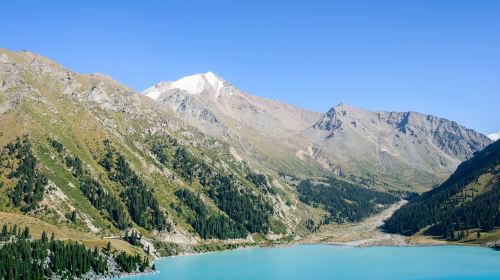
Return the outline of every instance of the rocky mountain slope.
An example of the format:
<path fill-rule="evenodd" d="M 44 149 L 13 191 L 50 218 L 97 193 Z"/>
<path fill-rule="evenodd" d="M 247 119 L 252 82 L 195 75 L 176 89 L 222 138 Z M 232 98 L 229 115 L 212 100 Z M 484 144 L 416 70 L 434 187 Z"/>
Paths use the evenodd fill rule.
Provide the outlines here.
<path fill-rule="evenodd" d="M 429 115 L 412 112 L 375 112 L 354 108 L 346 104 L 339 104 L 328 112 L 312 126 L 302 133 L 301 137 L 310 141 L 323 158 L 327 159 L 334 169 L 339 173 L 375 182 L 380 181 L 393 185 L 421 186 L 420 190 L 438 183 L 449 175 L 457 167 L 459 163 L 471 156 L 475 152 L 485 147 L 490 141 L 486 136 L 448 120 Z"/>
<path fill-rule="evenodd" d="M 272 166 L 279 166 L 303 175 L 324 174 L 314 162 L 308 163 L 295 156 L 282 141 L 311 124 L 320 114 L 308 112 L 279 102 L 248 96 L 226 83 L 214 84 L 215 75 L 208 73 L 194 80 L 209 87 L 210 91 L 191 92 L 174 89 L 171 95 L 160 94 L 158 98 L 182 98 L 187 106 L 171 107 L 134 92 L 105 75 L 97 74 L 84 75 L 73 72 L 41 56 L 25 51 L 17 52 L 1 49 L 0 54 L 0 212 L 1 221 L 11 227 L 18 221 L 30 224 L 30 230 L 39 234 L 45 230 L 64 239 L 77 239 L 86 244 L 104 246 L 109 241 L 113 248 L 155 256 L 226 248 L 292 238 L 296 235 L 306 235 L 312 231 L 311 224 L 320 224 L 321 220 L 342 222 L 352 219 L 360 219 L 382 210 L 397 199 L 394 195 L 379 192 L 332 178 L 330 189 L 353 188 L 340 194 L 330 191 L 329 199 L 337 201 L 347 197 L 356 203 L 348 205 L 349 211 L 335 209 L 327 205 L 311 205 L 301 202 L 295 183 L 301 179 L 281 173 Z M 214 109 L 203 106 L 195 108 L 210 110 L 217 120 L 213 122 L 196 115 L 191 119 L 181 112 L 192 113 L 196 102 L 214 102 L 218 98 L 226 99 Z M 215 130 L 224 132 L 223 137 L 215 138 L 206 127 L 200 126 L 201 122 L 212 123 Z M 257 139 L 267 143 L 263 146 L 247 139 Z M 372 202 L 378 197 L 385 197 L 383 201 Z M 271 152 L 266 154 L 261 147 L 269 148 Z M 251 123 L 256 116 L 261 122 Z M 283 157 L 274 156 L 284 150 Z M 246 156 L 256 151 L 257 156 Z M 190 98 L 198 95 L 204 99 Z M 251 148 L 245 151 L 245 144 Z M 362 215 L 353 216 L 359 211 Z"/>
<path fill-rule="evenodd" d="M 249 162 L 275 172 L 280 171 L 296 175 L 311 174 L 319 175 L 323 174 L 320 166 L 311 162 L 305 162 L 294 156 L 287 144 L 287 138 L 298 133 L 315 122 L 322 114 L 301 109 L 285 103 L 247 94 L 212 72 L 185 77 L 175 82 L 162 82 L 142 92 L 174 112 L 187 123 L 212 136 L 230 143 L 235 154 Z"/>
<path fill-rule="evenodd" d="M 144 91 L 147 96 L 171 107 L 175 112 L 191 121 L 206 122 L 210 124 L 218 123 L 224 126 L 239 129 L 247 129 L 254 133 L 258 133 L 261 137 L 282 139 L 299 132 L 314 123 L 322 114 L 305 110 L 282 102 L 250 95 L 243 92 L 228 82 L 211 72 L 206 73 L 185 77 L 177 81 L 161 83 Z M 210 128 L 197 123 L 193 123 L 208 133 Z"/>
<path fill-rule="evenodd" d="M 286 144 L 287 138 L 297 135 L 322 115 L 296 108 L 279 102 L 246 95 L 211 73 L 195 77 L 196 87 L 185 86 L 185 82 L 161 85 L 171 92 L 158 95 L 159 102 L 134 92 L 107 76 L 100 74 L 81 75 L 31 52 L 14 52 L 2 49 L 0 55 L 0 211 L 1 221 L 12 227 L 16 221 L 29 223 L 32 231 L 40 233 L 42 229 L 57 233 L 61 238 L 77 239 L 86 244 L 104 246 L 108 240 L 115 249 L 158 256 L 188 251 L 211 250 L 291 238 L 310 233 L 313 225 L 362 219 L 383 209 L 398 199 L 394 194 L 383 193 L 336 178 L 328 179 L 329 185 L 317 189 L 329 191 L 329 201 L 356 201 L 336 208 L 326 203 L 303 203 L 304 195 L 298 195 L 297 182 L 318 175 L 333 175 L 313 160 L 309 162 L 290 153 L 293 143 Z M 184 100 L 178 107 L 164 105 L 170 97 Z M 195 107 L 208 113 L 189 117 Z M 223 133 L 221 138 L 211 133 L 212 129 Z M 212 114 L 216 120 L 200 118 Z M 289 173 L 298 173 L 303 177 L 293 177 Z M 183 89 L 171 89 L 172 84 Z M 203 127 L 203 122 L 214 126 Z"/>
<path fill-rule="evenodd" d="M 144 94 L 171 109 L 190 124 L 215 137 L 229 142 L 248 160 L 254 159 L 259 165 L 277 171 L 303 177 L 312 174 L 335 174 L 368 185 L 409 190 L 425 190 L 445 179 L 461 162 L 491 142 L 486 136 L 448 120 L 432 116 L 411 112 L 373 112 L 351 107 L 346 104 L 340 104 L 325 114 L 307 111 L 284 103 L 250 95 L 238 89 L 212 72 L 190 76 L 173 82 L 164 82 L 145 90 Z"/>
<path fill-rule="evenodd" d="M 211 72 L 160 84 L 147 90 L 145 95 L 134 92 L 106 75 L 76 73 L 46 58 L 26 51 L 15 52 L 0 48 L 0 222 L 11 227 L 16 223 L 25 223 L 39 235 L 43 229 L 64 239 L 79 239 L 84 245 L 104 247 L 108 240 L 114 249 L 154 256 L 229 248 L 266 242 L 284 241 L 309 234 L 325 223 L 342 223 L 361 220 L 383 210 L 399 199 L 400 192 L 386 192 L 388 187 L 407 191 L 416 188 L 427 188 L 456 165 L 489 142 L 484 136 L 445 120 L 413 113 L 381 113 L 369 112 L 342 105 L 325 114 L 307 111 L 284 103 L 246 94 Z"/>
<path fill-rule="evenodd" d="M 385 229 L 390 232 L 407 235 L 422 234 L 440 237 L 445 239 L 466 242 L 485 242 L 497 240 L 500 233 L 498 229 L 500 225 L 500 140 L 488 146 L 468 160 L 463 162 L 449 178 L 440 186 L 413 199 L 397 211 L 385 224 Z"/>
<path fill-rule="evenodd" d="M 71 71 L 41 56 L 28 52 L 12 52 L 1 48 L 0 53 L 0 145 L 2 148 L 0 160 L 0 215 L 16 215 L 20 221 L 30 216 L 33 228 L 41 227 L 48 223 L 61 229 L 63 236 L 72 231 L 81 232 L 82 241 L 91 243 L 102 242 L 102 237 L 110 237 L 114 246 L 122 248 L 143 246 L 151 254 L 155 254 L 153 244 L 157 242 L 164 252 L 171 250 L 194 250 L 213 239 L 228 240 L 239 243 L 254 243 L 254 239 L 278 238 L 286 236 L 300 228 L 299 222 L 306 206 L 299 203 L 292 188 L 278 175 L 261 173 L 236 156 L 227 143 L 213 138 L 188 125 L 171 110 L 101 74 L 82 75 Z M 119 237 L 132 230 L 140 232 L 145 238 L 125 246 Z"/>

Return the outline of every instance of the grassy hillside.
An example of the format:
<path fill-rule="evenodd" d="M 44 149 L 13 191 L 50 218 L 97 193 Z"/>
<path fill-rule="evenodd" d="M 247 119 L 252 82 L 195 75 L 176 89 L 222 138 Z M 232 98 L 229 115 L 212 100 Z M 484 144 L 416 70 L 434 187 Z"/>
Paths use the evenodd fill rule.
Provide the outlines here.
<path fill-rule="evenodd" d="M 481 242 L 482 237 L 487 238 L 500 227 L 500 141 L 497 141 L 477 153 L 470 159 L 462 163 L 452 175 L 440 186 L 415 198 L 399 210 L 386 222 L 385 227 L 387 231 L 407 235 L 424 234 L 457 241 Z"/>
<path fill-rule="evenodd" d="M 244 238 L 254 234 L 264 236 L 271 233 L 290 234 L 298 221 L 289 201 L 295 201 L 293 189 L 281 187 L 281 178 L 263 174 L 240 159 L 235 159 L 228 145 L 202 134 L 198 131 L 185 125 L 170 112 L 103 75 L 81 75 L 70 71 L 40 56 L 27 52 L 0 51 L 7 60 L 0 68 L 2 99 L 0 121 L 2 154 L 0 200 L 0 212 L 22 214 L 69 231 L 74 230 L 97 237 L 119 236 L 132 229 L 155 241 L 168 242 L 174 241 L 189 244 L 201 244 L 210 239 Z M 30 167 L 26 175 L 13 176 L 19 165 Z M 249 179 L 249 174 L 256 174 L 266 179 L 258 183 Z M 192 204 L 194 194 L 197 205 Z M 32 176 L 35 187 L 31 187 Z M 13 151 L 8 147 L 18 147 Z"/>
<path fill-rule="evenodd" d="M 0 217 L 0 224 L 13 225 L 15 219 L 29 223 L 32 231 L 41 234 L 41 229 L 55 233 L 58 239 L 75 239 L 90 247 L 104 247 L 109 242 L 113 249 L 155 257 L 183 252 L 195 252 L 291 240 L 297 235 L 308 235 L 324 222 L 360 221 L 396 200 L 395 196 L 370 190 L 357 184 L 331 179 L 326 182 L 327 187 L 289 182 L 290 175 L 300 174 L 300 179 L 326 176 L 313 161 L 310 165 L 279 149 L 265 150 L 267 164 L 276 160 L 276 165 L 262 164 L 236 154 L 234 147 L 223 141 L 210 137 L 187 125 L 164 106 L 160 106 L 148 98 L 135 93 L 106 76 L 98 74 L 82 75 L 66 69 L 40 56 L 27 52 L 0 51 L 5 63 L 0 64 Z"/>

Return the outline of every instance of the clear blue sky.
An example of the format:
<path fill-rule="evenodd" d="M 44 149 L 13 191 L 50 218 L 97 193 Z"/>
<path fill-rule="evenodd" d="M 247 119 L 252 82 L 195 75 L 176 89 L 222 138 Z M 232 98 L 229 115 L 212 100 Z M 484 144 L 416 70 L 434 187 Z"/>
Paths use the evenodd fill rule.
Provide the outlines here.
<path fill-rule="evenodd" d="M 139 91 L 160 81 L 177 79 L 183 76 L 212 70 L 242 89 L 253 94 L 281 100 L 316 111 L 325 111 L 337 103 L 344 102 L 359 107 L 376 110 L 417 111 L 448 118 L 484 133 L 500 130 L 500 1 L 465 0 L 365 1 L 140 1 L 16 1 L 2 1 L 0 46 L 14 50 L 25 49 L 42 54 L 78 72 L 102 72 Z"/>

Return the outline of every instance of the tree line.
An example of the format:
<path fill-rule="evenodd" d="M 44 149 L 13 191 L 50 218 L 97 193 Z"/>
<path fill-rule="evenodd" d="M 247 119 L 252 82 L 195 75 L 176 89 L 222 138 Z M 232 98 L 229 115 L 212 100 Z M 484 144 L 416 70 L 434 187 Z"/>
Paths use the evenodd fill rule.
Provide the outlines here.
<path fill-rule="evenodd" d="M 117 152 L 112 146 L 110 141 L 106 140 L 105 143 L 106 151 L 104 156 L 99 162 L 108 173 L 108 177 L 113 181 L 120 183 L 125 189 L 121 194 L 121 198 L 125 201 L 131 217 L 137 224 L 147 229 L 167 230 L 171 230 L 171 225 L 167 220 L 166 215 L 161 209 L 158 201 L 152 192 L 148 188 L 144 182 L 130 167 L 124 156 Z"/>
<path fill-rule="evenodd" d="M 332 177 L 325 180 L 317 182 L 310 180 L 302 180 L 297 187 L 299 198 L 302 202 L 314 207 L 323 207 L 330 215 L 325 219 L 324 223 L 329 223 L 333 221 L 337 223 L 352 222 L 357 222 L 374 213 L 380 210 L 377 204 L 388 205 L 397 202 L 399 198 L 389 193 L 372 190 L 341 180 Z M 309 227 L 312 229 L 314 225 L 309 222 Z"/>
<path fill-rule="evenodd" d="M 7 144 L 3 147 L 1 156 L 3 164 L 4 159 L 7 163 L 5 167 L 11 170 L 7 175 L 7 178 L 12 179 L 16 179 L 16 183 L 9 196 L 11 201 L 15 207 L 20 207 L 21 211 L 26 212 L 33 210 L 37 207 L 38 203 L 43 199 L 43 195 L 48 181 L 47 176 L 41 171 L 37 160 L 32 151 L 32 146 L 27 134 L 23 138 L 17 137 L 15 141 Z M 14 169 L 14 162 L 16 162 L 17 167 Z"/>
<path fill-rule="evenodd" d="M 214 213 L 210 212 L 198 195 L 186 189 L 176 190 L 175 195 L 194 212 L 194 215 L 188 217 L 188 221 L 195 231 L 204 239 L 216 238 L 220 239 L 243 238 L 249 233 L 244 227 L 238 225 L 231 219 L 221 214 Z"/>
<path fill-rule="evenodd" d="M 78 156 L 73 156 L 66 151 L 62 143 L 56 140 L 52 139 L 50 141 L 52 146 L 59 154 L 63 156 L 66 167 L 70 169 L 74 177 L 78 180 L 79 188 L 92 205 L 97 209 L 115 225 L 118 229 L 123 230 L 131 226 L 130 218 L 127 214 L 125 209 L 116 196 L 102 185 L 101 183 L 91 177 L 88 171 L 84 168 L 82 160 Z"/>
<path fill-rule="evenodd" d="M 499 176 L 500 172 L 497 168 L 500 164 L 500 141 L 497 141 L 477 153 L 470 159 L 462 163 L 448 179 L 438 187 L 419 196 L 414 197 L 410 202 L 401 208 L 386 222 L 384 227 L 386 231 L 406 235 L 412 235 L 429 226 L 425 233 L 431 235 L 454 240 L 461 239 L 470 229 L 477 229 L 483 231 L 488 231 L 500 226 L 500 182 L 492 181 L 486 191 L 467 200 L 464 190 L 470 183 L 477 182 L 481 175 L 487 173 L 492 174 L 494 178 Z"/>
<path fill-rule="evenodd" d="M 244 184 L 232 174 L 227 174 L 214 168 L 195 156 L 184 147 L 181 146 L 168 135 L 161 136 L 149 140 L 150 150 L 157 157 L 158 161 L 167 167 L 172 169 L 182 178 L 186 181 L 191 183 L 197 180 L 203 187 L 204 192 L 214 201 L 218 208 L 225 212 L 236 224 L 236 227 L 220 227 L 215 225 L 222 223 L 224 218 L 214 218 L 201 222 L 205 218 L 202 214 L 198 214 L 198 222 L 201 224 L 195 226 L 198 232 L 207 237 L 213 235 L 228 236 L 243 235 L 242 229 L 254 233 L 264 233 L 270 231 L 270 217 L 273 213 L 273 207 L 263 196 L 245 189 Z M 221 228 L 215 231 L 228 231 L 216 233 L 211 229 L 206 232 L 207 228 L 214 228 L 216 227 Z M 191 198 L 187 198 L 187 194 L 182 194 L 185 203 L 189 202 Z M 212 223 L 209 227 L 205 227 L 208 223 Z"/>
<path fill-rule="evenodd" d="M 122 252 L 117 255 L 113 255 L 110 248 L 100 250 L 96 248 L 92 249 L 88 248 L 81 244 L 73 241 L 64 241 L 56 240 L 53 233 L 49 239 L 44 231 L 39 239 L 32 239 L 28 226 L 23 231 L 16 224 L 10 228 L 4 225 L 1 232 L 0 239 L 0 279 L 25 280 L 30 280 L 47 279 L 56 276 L 62 277 L 64 279 L 72 279 L 79 277 L 91 271 L 98 275 L 107 275 L 109 272 L 108 256 L 112 258 L 118 266 L 118 270 L 127 272 L 138 271 L 144 271 L 149 268 L 149 264 L 148 260 L 137 255 L 133 256 Z"/>

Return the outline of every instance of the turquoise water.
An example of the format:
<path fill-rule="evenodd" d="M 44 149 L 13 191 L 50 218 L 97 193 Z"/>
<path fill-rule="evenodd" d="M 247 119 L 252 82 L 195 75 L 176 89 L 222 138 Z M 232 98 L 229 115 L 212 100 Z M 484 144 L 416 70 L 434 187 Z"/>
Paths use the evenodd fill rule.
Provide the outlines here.
<path fill-rule="evenodd" d="M 160 273 L 149 275 L 125 278 L 132 280 L 157 280 L 161 279 L 184 280 L 243 280 L 247 279 L 258 280 L 317 280 L 352 279 L 356 280 L 369 279 L 374 280 L 381 279 L 388 280 L 419 279 L 500 279 L 500 251 L 485 248 L 456 246 L 402 247 L 376 247 L 364 248 L 322 245 L 301 245 L 281 248 L 264 248 L 246 249 L 189 256 L 183 256 L 160 259 L 155 264 Z"/>

